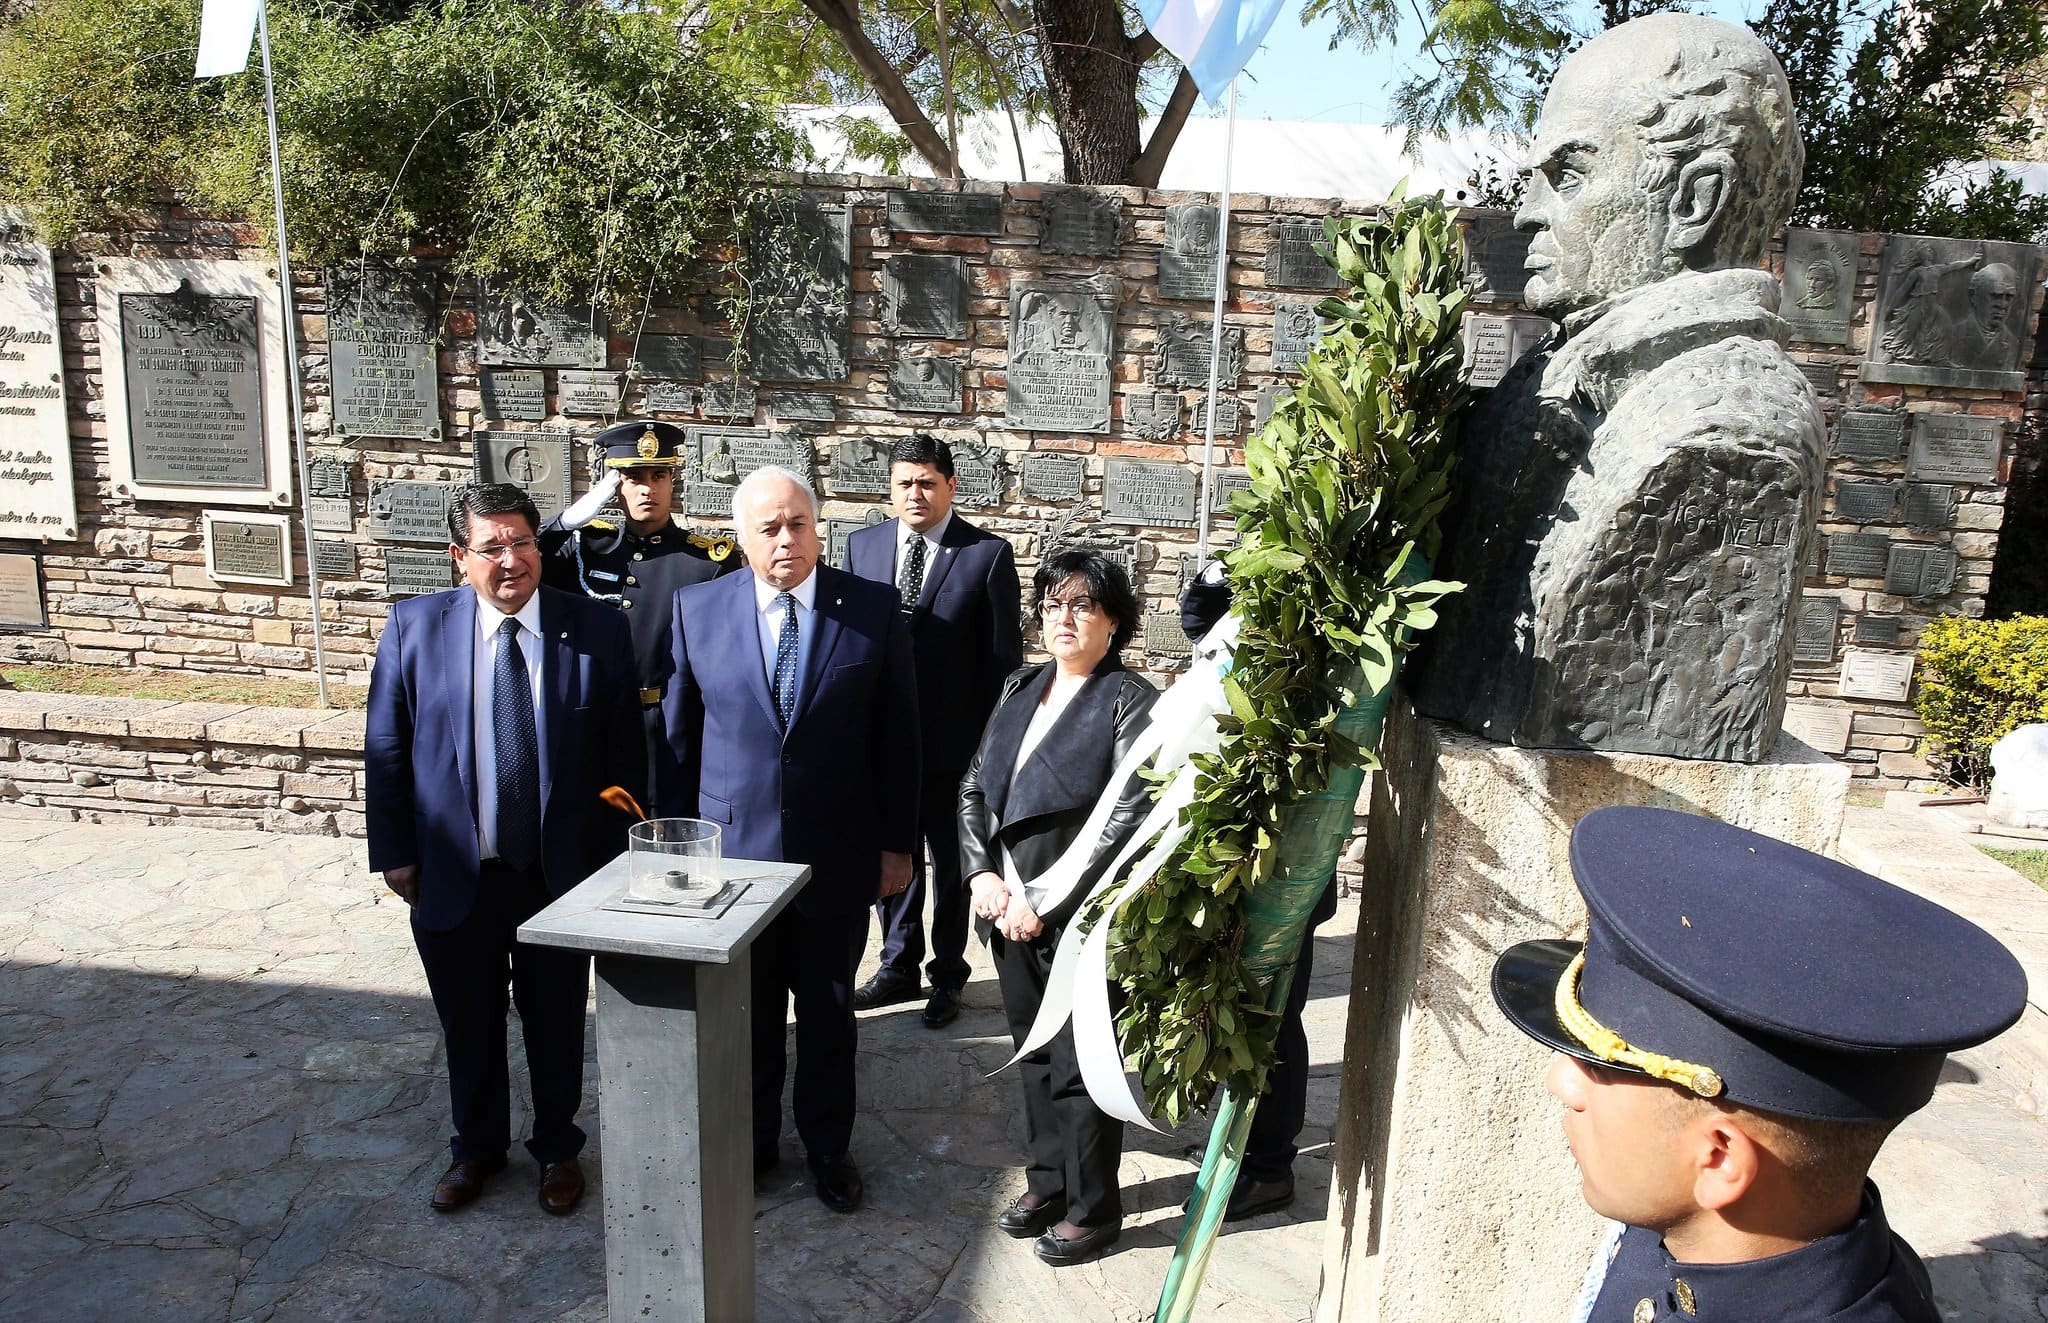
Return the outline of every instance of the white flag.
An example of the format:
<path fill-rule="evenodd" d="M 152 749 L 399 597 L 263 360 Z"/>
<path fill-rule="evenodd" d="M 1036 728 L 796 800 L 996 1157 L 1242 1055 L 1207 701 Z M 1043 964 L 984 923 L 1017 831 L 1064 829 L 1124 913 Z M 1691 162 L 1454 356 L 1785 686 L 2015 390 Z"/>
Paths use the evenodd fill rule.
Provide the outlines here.
<path fill-rule="evenodd" d="M 199 79 L 243 72 L 247 66 L 261 0 L 204 0 L 195 75 Z"/>

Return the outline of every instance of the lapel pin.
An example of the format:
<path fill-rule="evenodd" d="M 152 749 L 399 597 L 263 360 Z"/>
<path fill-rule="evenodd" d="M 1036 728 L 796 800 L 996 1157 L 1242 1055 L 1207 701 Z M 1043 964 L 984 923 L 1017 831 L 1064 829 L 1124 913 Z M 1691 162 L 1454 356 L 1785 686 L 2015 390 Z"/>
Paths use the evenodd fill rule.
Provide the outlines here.
<path fill-rule="evenodd" d="M 567 640 L 567 635 L 566 630 L 558 634 L 558 639 L 563 640 Z"/>

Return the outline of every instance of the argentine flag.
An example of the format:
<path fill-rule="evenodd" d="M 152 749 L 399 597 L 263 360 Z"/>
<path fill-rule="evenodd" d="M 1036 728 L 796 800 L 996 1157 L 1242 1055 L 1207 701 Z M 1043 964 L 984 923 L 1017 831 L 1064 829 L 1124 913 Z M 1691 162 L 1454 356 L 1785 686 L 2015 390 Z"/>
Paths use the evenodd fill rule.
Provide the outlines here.
<path fill-rule="evenodd" d="M 1138 7 L 1148 30 L 1185 65 L 1206 100 L 1215 105 L 1258 47 L 1282 8 L 1283 0 L 1138 0 Z"/>

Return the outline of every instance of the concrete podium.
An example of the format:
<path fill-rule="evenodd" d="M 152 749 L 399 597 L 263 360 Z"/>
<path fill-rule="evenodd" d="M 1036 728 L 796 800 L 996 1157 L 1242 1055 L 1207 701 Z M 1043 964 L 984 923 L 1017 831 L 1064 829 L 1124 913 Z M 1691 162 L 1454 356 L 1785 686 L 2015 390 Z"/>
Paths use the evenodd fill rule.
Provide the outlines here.
<path fill-rule="evenodd" d="M 731 859 L 723 861 L 728 882 L 744 889 L 725 911 L 659 913 L 617 909 L 629 882 L 624 853 L 519 928 L 520 941 L 592 953 L 595 967 L 608 1310 L 611 1317 L 661 1323 L 755 1318 L 750 1023 L 750 950 L 752 942 L 811 876 L 806 866 Z"/>

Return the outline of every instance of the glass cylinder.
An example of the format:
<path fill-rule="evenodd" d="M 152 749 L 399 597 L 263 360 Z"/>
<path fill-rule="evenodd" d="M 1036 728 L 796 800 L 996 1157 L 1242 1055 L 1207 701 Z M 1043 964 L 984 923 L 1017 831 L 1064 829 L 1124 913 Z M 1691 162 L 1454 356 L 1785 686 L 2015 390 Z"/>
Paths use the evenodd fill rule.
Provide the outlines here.
<path fill-rule="evenodd" d="M 695 818 L 658 818 L 635 823 L 629 831 L 629 900 L 654 904 L 702 903 L 718 893 L 722 886 L 722 829 L 718 824 Z"/>

